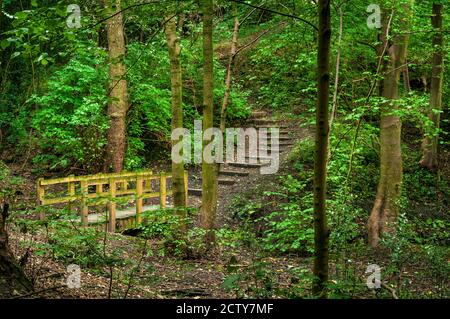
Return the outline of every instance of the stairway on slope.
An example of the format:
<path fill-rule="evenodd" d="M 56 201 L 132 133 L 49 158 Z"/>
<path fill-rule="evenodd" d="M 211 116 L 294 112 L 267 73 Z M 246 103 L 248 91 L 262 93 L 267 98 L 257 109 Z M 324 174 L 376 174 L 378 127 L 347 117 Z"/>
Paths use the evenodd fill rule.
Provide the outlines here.
<path fill-rule="evenodd" d="M 270 165 L 272 157 L 270 156 L 274 146 L 278 146 L 279 155 L 289 150 L 295 144 L 295 130 L 292 130 L 288 122 L 270 118 L 266 111 L 254 111 L 249 120 L 249 127 L 254 127 L 255 129 L 268 128 L 267 135 L 268 139 L 266 143 L 259 144 L 255 152 L 250 152 L 247 145 L 245 152 L 244 161 L 239 161 L 235 158 L 233 162 L 225 162 L 220 165 L 218 176 L 219 196 L 223 187 L 229 187 L 241 182 L 245 182 L 252 174 L 259 174 L 259 171 L 262 167 Z M 201 176 L 194 185 L 190 185 L 188 192 L 190 196 L 201 197 L 202 193 L 201 184 Z M 278 140 L 272 145 L 271 137 L 272 133 L 271 127 L 279 130 Z"/>

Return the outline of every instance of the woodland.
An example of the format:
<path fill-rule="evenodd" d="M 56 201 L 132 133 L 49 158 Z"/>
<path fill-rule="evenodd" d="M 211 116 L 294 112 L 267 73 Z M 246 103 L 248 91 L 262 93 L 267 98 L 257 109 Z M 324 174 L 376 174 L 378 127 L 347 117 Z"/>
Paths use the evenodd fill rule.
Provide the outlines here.
<path fill-rule="evenodd" d="M 7 0 L 0 0 L 0 298 L 143 299 L 312 299 L 446 299 L 450 297 L 450 124 L 449 59 L 450 10 L 447 0 Z"/>

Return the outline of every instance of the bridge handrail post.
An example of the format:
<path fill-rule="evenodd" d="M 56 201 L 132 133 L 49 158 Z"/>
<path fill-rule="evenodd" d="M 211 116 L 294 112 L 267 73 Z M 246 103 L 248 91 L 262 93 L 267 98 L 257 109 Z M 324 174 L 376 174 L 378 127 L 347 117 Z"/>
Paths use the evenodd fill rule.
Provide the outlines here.
<path fill-rule="evenodd" d="M 142 199 L 143 193 L 143 185 L 144 179 L 142 176 L 138 175 L 136 179 L 136 225 L 139 225 L 141 222 L 141 217 L 143 206 L 143 197 Z"/>
<path fill-rule="evenodd" d="M 185 207 L 189 206 L 188 205 L 188 172 L 186 169 L 184 172 L 184 179 L 185 201 Z"/>
<path fill-rule="evenodd" d="M 166 208 L 166 202 L 167 198 L 166 187 L 167 183 L 166 182 L 166 175 L 163 173 L 161 173 L 160 176 L 160 206 L 162 209 Z"/>
<path fill-rule="evenodd" d="M 108 231 L 111 232 L 115 232 L 116 226 L 116 204 L 115 200 L 116 196 L 116 183 L 114 179 L 115 178 L 109 178 L 109 197 L 110 197 L 108 205 L 109 214 L 108 219 Z"/>
<path fill-rule="evenodd" d="M 45 189 L 43 185 L 42 184 L 43 178 L 39 178 L 37 181 L 37 190 L 38 204 L 41 205 L 42 205 L 44 200 L 45 194 Z M 39 214 L 39 218 L 40 220 L 44 220 L 45 218 L 45 214 L 44 212 L 40 212 Z"/>
<path fill-rule="evenodd" d="M 81 192 L 81 220 L 83 228 L 88 226 L 88 214 L 89 214 L 87 202 L 88 188 L 87 184 L 87 180 L 80 180 Z"/>
<path fill-rule="evenodd" d="M 75 181 L 75 177 L 74 175 L 70 175 L 70 182 L 69 180 L 67 187 L 68 185 L 68 193 L 70 197 L 74 197 L 75 195 L 75 184 L 74 179 Z M 73 204 L 72 206 L 73 201 L 71 199 L 68 204 L 68 211 L 70 215 L 72 212 Z"/>

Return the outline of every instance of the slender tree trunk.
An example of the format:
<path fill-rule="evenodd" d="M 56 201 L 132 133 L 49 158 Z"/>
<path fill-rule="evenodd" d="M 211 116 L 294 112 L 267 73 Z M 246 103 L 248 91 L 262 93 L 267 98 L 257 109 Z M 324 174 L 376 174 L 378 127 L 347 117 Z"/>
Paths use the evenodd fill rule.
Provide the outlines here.
<path fill-rule="evenodd" d="M 182 90 L 182 73 L 180 55 L 181 51 L 179 38 L 177 35 L 177 19 L 173 15 L 166 17 L 165 31 L 169 54 L 171 67 L 171 79 L 172 101 L 172 130 L 179 128 L 183 128 Z M 187 207 L 186 186 L 184 182 L 184 162 L 178 163 L 172 160 L 172 183 L 173 199 L 175 208 Z M 183 232 L 186 230 L 186 226 L 184 222 L 186 215 L 186 211 L 183 209 L 178 209 L 177 212 L 183 220 L 181 227 Z M 172 147 L 180 141 L 178 140 L 172 140 Z"/>
<path fill-rule="evenodd" d="M 373 248 L 378 245 L 380 238 L 383 233 L 394 233 L 398 214 L 398 202 L 401 193 L 402 175 L 401 132 L 401 121 L 398 115 L 393 114 L 398 108 L 396 101 L 398 98 L 398 89 L 400 77 L 406 60 L 407 51 L 408 35 L 404 34 L 396 37 L 390 42 L 387 31 L 388 25 L 388 20 L 386 16 L 383 19 L 383 33 L 382 40 L 383 46 L 387 46 L 387 51 L 388 59 L 385 63 L 384 68 L 384 76 L 382 88 L 382 96 L 388 100 L 381 108 L 380 133 L 380 179 L 378 185 L 375 201 L 368 222 L 368 229 L 369 243 Z M 402 18 L 401 22 L 403 26 L 406 26 L 410 19 L 410 7 L 413 1 L 404 7 L 405 13 Z"/>
<path fill-rule="evenodd" d="M 330 130 L 328 138 L 328 144 L 330 144 L 331 131 L 335 117 L 336 117 L 338 100 L 339 80 L 340 65 L 342 48 L 341 47 L 343 31 L 343 16 L 342 5 L 339 8 L 339 13 L 340 21 L 339 25 L 338 46 L 338 50 L 336 58 L 336 66 L 335 73 L 334 90 L 332 108 L 329 123 Z M 331 157 L 331 150 L 329 147 L 328 154 L 328 162 Z"/>
<path fill-rule="evenodd" d="M 225 83 L 225 92 L 221 110 L 220 124 L 220 128 L 223 132 L 225 131 L 227 110 L 228 105 L 231 91 L 231 86 L 233 70 L 234 61 L 235 61 L 238 39 L 239 29 L 240 25 L 238 16 L 238 12 L 236 3 L 233 3 L 234 17 L 234 27 L 230 52 L 230 56 L 227 69 Z"/>
<path fill-rule="evenodd" d="M 319 0 L 318 5 L 319 22 L 318 41 L 318 56 L 317 60 L 318 68 L 318 97 L 317 99 L 315 145 L 316 150 L 315 154 L 314 177 L 314 217 L 315 239 L 315 249 L 314 272 L 315 277 L 313 285 L 313 294 L 321 298 L 327 298 L 326 286 L 328 279 L 328 250 L 329 232 L 327 224 L 326 207 L 326 183 L 329 127 L 328 114 L 329 97 L 330 75 L 330 47 L 331 33 L 330 10 L 330 0 Z"/>
<path fill-rule="evenodd" d="M 203 53 L 204 57 L 203 78 L 203 93 L 204 97 L 203 104 L 203 131 L 213 127 L 213 113 L 214 109 L 213 92 L 213 4 L 213 0 L 201 0 L 203 15 Z M 217 175 L 215 163 L 207 163 L 203 158 L 202 167 L 202 201 L 201 214 L 203 227 L 206 231 L 205 239 L 208 248 L 215 243 L 215 224 L 217 204 Z M 204 147 L 211 142 L 207 140 L 203 140 Z"/>
<path fill-rule="evenodd" d="M 409 62 L 405 61 L 405 67 L 403 73 L 404 87 L 406 92 L 409 93 L 411 90 L 410 78 L 409 71 L 408 63 Z"/>
<path fill-rule="evenodd" d="M 433 36 L 432 42 L 434 51 L 433 60 L 431 86 L 430 90 L 431 94 L 428 113 L 429 119 L 433 122 L 436 129 L 439 129 L 440 125 L 440 112 L 432 111 L 435 110 L 441 111 L 442 107 L 443 66 L 443 59 L 444 55 L 443 50 L 442 16 L 443 4 L 434 3 L 433 6 L 432 25 L 436 32 Z M 422 158 L 419 164 L 431 170 L 435 170 L 438 165 L 438 135 L 431 137 L 425 137 L 422 144 L 423 152 Z"/>
<path fill-rule="evenodd" d="M 340 22 L 339 27 L 338 46 L 338 50 L 336 60 L 336 65 L 335 76 L 334 87 L 333 102 L 331 114 L 330 119 L 330 131 L 337 111 L 338 89 L 339 85 L 339 75 L 340 69 L 341 55 L 342 49 L 341 47 L 343 31 L 343 14 L 342 7 L 339 7 Z"/>
<path fill-rule="evenodd" d="M 127 82 L 125 78 L 126 72 L 126 68 L 124 63 L 125 51 L 125 43 L 124 34 L 122 13 L 119 13 L 107 20 L 107 28 L 108 46 L 110 67 L 109 72 L 110 90 L 108 110 L 108 114 L 110 121 L 110 125 L 108 133 L 107 152 L 105 166 L 105 171 L 112 167 L 114 172 L 118 172 L 122 171 L 125 154 L 126 144 L 126 116 L 128 109 Z M 121 0 L 104 0 L 104 4 L 107 9 L 108 16 L 112 16 L 113 14 L 121 11 Z"/>
<path fill-rule="evenodd" d="M 22 295 L 33 291 L 33 286 L 20 267 L 17 263 L 8 245 L 8 235 L 5 226 L 8 213 L 8 205 L 4 203 L 0 216 L 0 298 L 8 298 L 13 296 Z"/>

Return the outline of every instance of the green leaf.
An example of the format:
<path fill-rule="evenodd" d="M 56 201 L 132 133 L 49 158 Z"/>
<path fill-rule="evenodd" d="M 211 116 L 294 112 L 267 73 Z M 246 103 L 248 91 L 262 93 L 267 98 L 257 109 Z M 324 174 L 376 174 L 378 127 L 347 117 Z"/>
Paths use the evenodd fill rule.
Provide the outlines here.
<path fill-rule="evenodd" d="M 234 274 L 227 277 L 222 284 L 222 287 L 225 289 L 231 289 L 235 287 L 235 282 L 239 280 L 240 278 L 240 274 Z"/>
<path fill-rule="evenodd" d="M 28 17 L 28 13 L 23 11 L 19 12 L 18 11 L 15 15 L 16 18 L 20 20 L 23 20 L 27 18 Z"/>
<path fill-rule="evenodd" d="M 3 40 L 0 44 L 1 49 L 5 49 L 10 46 L 10 42 L 9 41 L 5 39 L 6 40 Z"/>

